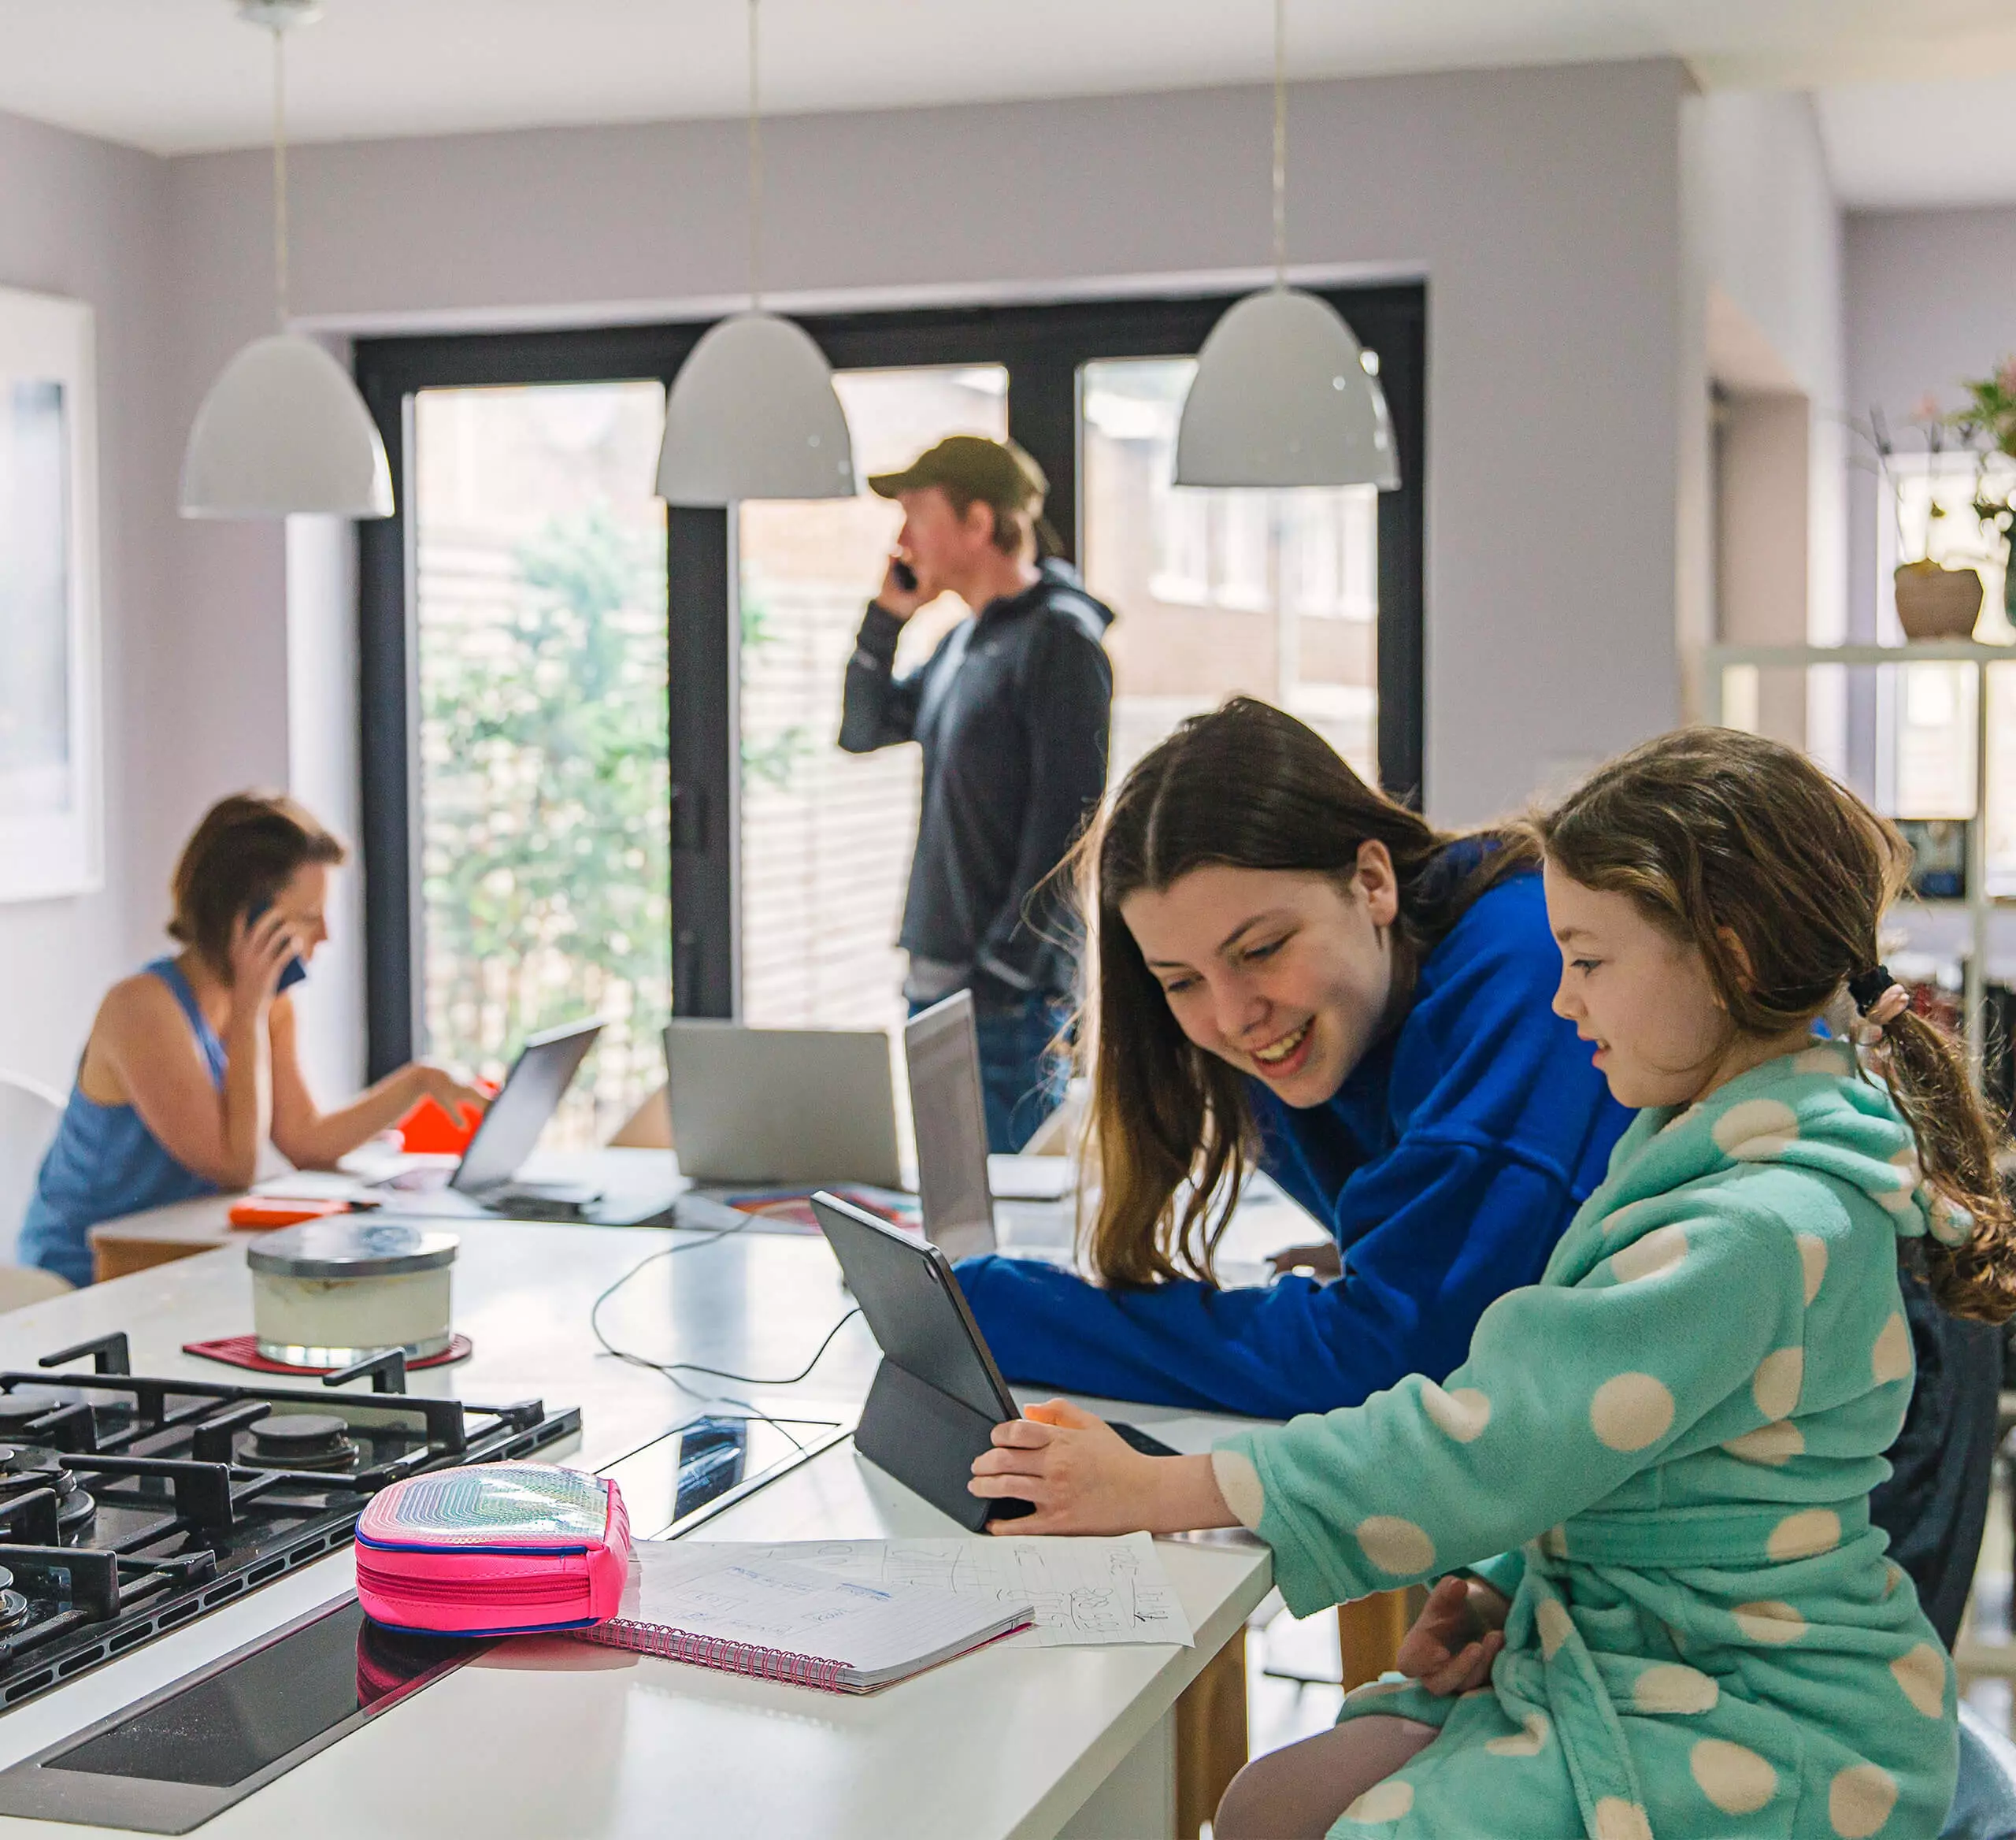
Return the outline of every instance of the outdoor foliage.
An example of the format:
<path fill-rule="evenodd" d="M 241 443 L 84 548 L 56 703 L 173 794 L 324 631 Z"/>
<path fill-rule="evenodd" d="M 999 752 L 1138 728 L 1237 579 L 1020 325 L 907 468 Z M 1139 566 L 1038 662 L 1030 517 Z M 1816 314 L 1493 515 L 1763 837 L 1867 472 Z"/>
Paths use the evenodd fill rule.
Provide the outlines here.
<path fill-rule="evenodd" d="M 811 743 L 802 725 L 790 724 L 766 736 L 743 733 L 739 752 L 743 788 L 759 781 L 782 792 L 791 790 L 795 766 L 811 753 Z M 740 584 L 740 640 L 745 666 L 753 656 L 776 643 L 779 637 L 771 621 L 769 605 L 760 586 L 745 569 Z"/>
<path fill-rule="evenodd" d="M 665 595 L 662 543 L 597 509 L 550 523 L 513 554 L 515 614 L 435 632 L 422 664 L 423 744 L 430 766 L 424 867 L 432 1052 L 495 1074 L 506 1066 L 528 1033 L 587 1014 L 628 1016 L 628 1035 L 642 1049 L 669 1009 L 669 781 Z"/>

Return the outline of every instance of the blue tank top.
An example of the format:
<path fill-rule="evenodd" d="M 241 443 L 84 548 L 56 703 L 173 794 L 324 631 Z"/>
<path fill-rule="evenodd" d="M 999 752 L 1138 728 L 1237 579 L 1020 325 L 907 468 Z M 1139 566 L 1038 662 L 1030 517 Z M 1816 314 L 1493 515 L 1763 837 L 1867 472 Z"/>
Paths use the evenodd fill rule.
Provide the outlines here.
<path fill-rule="evenodd" d="M 80 1285 L 91 1283 L 93 1274 L 88 1229 L 105 1220 L 218 1192 L 217 1185 L 183 1166 L 154 1137 L 132 1105 L 106 1105 L 93 1101 L 75 1084 L 54 1138 L 44 1158 L 20 1232 L 17 1257 L 22 1262 L 54 1271 Z M 168 985 L 191 1026 L 215 1087 L 221 1088 L 227 1060 L 223 1044 L 205 1017 L 186 978 L 172 958 L 163 957 L 144 967 Z"/>

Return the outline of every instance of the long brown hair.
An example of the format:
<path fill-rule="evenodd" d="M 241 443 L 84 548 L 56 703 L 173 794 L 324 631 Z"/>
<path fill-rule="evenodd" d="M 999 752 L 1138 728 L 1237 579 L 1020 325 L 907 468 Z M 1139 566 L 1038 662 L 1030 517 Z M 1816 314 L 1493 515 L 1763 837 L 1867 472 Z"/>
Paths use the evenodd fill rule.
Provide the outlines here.
<path fill-rule="evenodd" d="M 1079 1041 L 1091 1066 L 1090 1133 L 1095 1144 L 1102 1191 L 1086 1241 L 1091 1267 L 1108 1284 L 1152 1284 L 1186 1275 L 1212 1281 L 1212 1256 L 1259 1144 L 1243 1073 L 1184 1036 L 1119 910 L 1139 890 L 1160 892 L 1206 865 L 1320 874 L 1348 888 L 1365 841 L 1383 843 L 1394 862 L 1399 895 L 1395 959 L 1403 976 L 1439 941 L 1474 898 L 1509 871 L 1537 860 L 1530 839 L 1493 833 L 1474 862 L 1445 858 L 1454 837 L 1362 781 L 1318 733 L 1290 715 L 1254 699 L 1236 696 L 1213 712 L 1188 719 L 1135 766 L 1077 848 L 1076 859 L 1087 926 L 1088 1000 Z"/>
<path fill-rule="evenodd" d="M 232 936 L 237 921 L 258 902 L 272 900 L 300 868 L 309 864 L 339 865 L 346 859 L 346 846 L 300 804 L 284 795 L 246 792 L 228 796 L 210 807 L 183 848 L 172 878 L 172 911 L 167 929 L 171 937 L 194 949 L 217 975 L 228 981 Z"/>
<path fill-rule="evenodd" d="M 1766 739 L 1723 729 L 1699 728 L 1668 734 L 1612 760 L 1534 829 L 1548 859 L 1583 886 L 1626 894 L 1654 925 L 1700 952 L 1715 990 L 1737 1029 L 1762 1037 L 1786 1033 L 1821 1015 L 1854 979 L 1878 965 L 1880 919 L 1906 882 L 1910 854 L 1896 829 L 1798 751 Z M 1938 1196 L 1973 1216 L 1973 1234 L 1958 1247 L 1924 1241 L 1925 1273 L 1938 1300 L 1952 1314 L 2000 1323 L 2016 1313 L 2016 1223 L 1994 1167 L 1998 1140 L 1948 1037 L 1925 1018 L 1907 1011 L 1888 1023 L 1872 1060 L 1915 1140 L 1924 1181 Z"/>

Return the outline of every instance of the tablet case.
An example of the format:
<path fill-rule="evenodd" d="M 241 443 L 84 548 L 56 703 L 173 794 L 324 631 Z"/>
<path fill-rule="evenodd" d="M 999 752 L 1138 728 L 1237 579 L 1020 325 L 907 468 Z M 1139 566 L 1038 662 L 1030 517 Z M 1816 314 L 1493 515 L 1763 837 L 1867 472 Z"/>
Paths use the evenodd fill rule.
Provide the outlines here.
<path fill-rule="evenodd" d="M 820 1192 L 812 1205 L 884 1355 L 854 1436 L 857 1449 L 965 1528 L 978 1532 L 989 1519 L 1016 1518 L 1034 1512 L 1027 1501 L 976 1497 L 968 1489 L 973 1460 L 991 1447 L 994 1426 L 1019 1415 L 942 1253 L 829 1193 Z"/>
<path fill-rule="evenodd" d="M 974 1460 L 991 1446 L 994 1420 L 939 1390 L 885 1356 L 880 1365 L 855 1433 L 855 1446 L 863 1454 L 969 1530 L 980 1532 L 991 1519 L 1016 1518 L 1033 1512 L 1033 1505 L 1024 1501 L 977 1497 L 967 1489 Z"/>

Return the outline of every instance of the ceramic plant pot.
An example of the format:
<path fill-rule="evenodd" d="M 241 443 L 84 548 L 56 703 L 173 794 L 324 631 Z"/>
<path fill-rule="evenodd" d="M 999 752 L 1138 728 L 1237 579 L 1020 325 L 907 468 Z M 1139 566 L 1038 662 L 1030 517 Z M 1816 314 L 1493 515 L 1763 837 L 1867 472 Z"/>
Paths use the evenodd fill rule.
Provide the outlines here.
<path fill-rule="evenodd" d="M 1901 565 L 1895 572 L 1896 606 L 1907 639 L 1914 641 L 1963 640 L 1970 636 L 1981 612 L 1984 589 L 1979 572 L 1973 569 L 1947 569 L 1929 561 Z"/>

